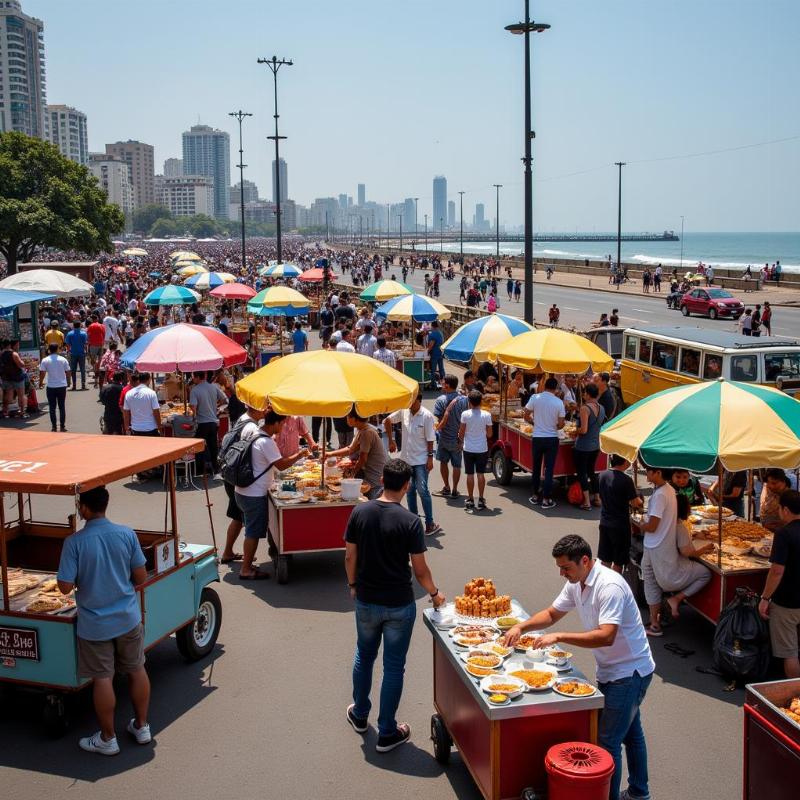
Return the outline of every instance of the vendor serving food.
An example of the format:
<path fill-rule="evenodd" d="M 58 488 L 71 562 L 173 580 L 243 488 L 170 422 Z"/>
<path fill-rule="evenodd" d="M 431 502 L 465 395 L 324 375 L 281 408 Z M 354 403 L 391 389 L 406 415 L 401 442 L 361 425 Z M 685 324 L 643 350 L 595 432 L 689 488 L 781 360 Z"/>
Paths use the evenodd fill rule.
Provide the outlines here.
<path fill-rule="evenodd" d="M 381 494 L 383 486 L 383 468 L 386 461 L 385 451 L 380 437 L 376 429 L 368 423 L 367 419 L 358 415 L 353 407 L 346 417 L 346 423 L 357 431 L 351 445 L 332 451 L 330 456 L 349 456 L 353 458 L 357 457 L 351 469 L 356 477 L 362 477 L 365 482 L 369 484 L 368 499 L 375 499 Z"/>
<path fill-rule="evenodd" d="M 604 566 L 593 557 L 590 545 L 578 535 L 562 537 L 554 546 L 552 555 L 561 574 L 568 581 L 551 606 L 510 629 L 504 638 L 505 646 L 514 646 L 524 632 L 551 628 L 571 610 L 577 610 L 586 630 L 578 633 L 554 632 L 535 635 L 532 644 L 535 649 L 547 648 L 559 644 L 591 648 L 596 659 L 598 686 L 605 696 L 605 705 L 600 717 L 598 743 L 612 755 L 616 767 L 609 797 L 625 800 L 649 797 L 648 776 L 645 738 L 641 723 L 639 709 L 651 680 L 655 666 L 636 602 L 630 589 L 620 574 Z M 622 774 L 621 749 L 624 740 L 629 773 L 627 791 L 619 792 Z"/>

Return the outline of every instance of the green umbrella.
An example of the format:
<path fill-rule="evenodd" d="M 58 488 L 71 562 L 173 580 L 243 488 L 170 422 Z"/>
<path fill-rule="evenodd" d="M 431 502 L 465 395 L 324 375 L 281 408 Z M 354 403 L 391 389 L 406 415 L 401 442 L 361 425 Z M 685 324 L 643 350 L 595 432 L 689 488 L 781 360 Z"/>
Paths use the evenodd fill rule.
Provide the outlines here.
<path fill-rule="evenodd" d="M 414 289 L 401 282 L 389 279 L 385 279 L 373 283 L 364 289 L 359 295 L 360 299 L 367 302 L 382 303 L 399 296 L 413 294 Z"/>

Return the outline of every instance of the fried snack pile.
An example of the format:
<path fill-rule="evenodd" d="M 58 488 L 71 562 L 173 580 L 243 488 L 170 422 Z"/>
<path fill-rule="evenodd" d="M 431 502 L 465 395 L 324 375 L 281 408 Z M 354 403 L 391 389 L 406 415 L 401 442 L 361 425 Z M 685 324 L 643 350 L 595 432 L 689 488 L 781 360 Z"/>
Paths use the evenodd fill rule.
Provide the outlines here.
<path fill-rule="evenodd" d="M 467 616 L 493 618 L 509 614 L 511 610 L 511 598 L 507 595 L 497 595 L 492 579 L 478 577 L 465 584 L 464 595 L 455 597 L 455 605 L 457 613 Z"/>
<path fill-rule="evenodd" d="M 800 697 L 796 697 L 791 700 L 788 708 L 783 707 L 779 710 L 796 723 L 800 725 Z"/>

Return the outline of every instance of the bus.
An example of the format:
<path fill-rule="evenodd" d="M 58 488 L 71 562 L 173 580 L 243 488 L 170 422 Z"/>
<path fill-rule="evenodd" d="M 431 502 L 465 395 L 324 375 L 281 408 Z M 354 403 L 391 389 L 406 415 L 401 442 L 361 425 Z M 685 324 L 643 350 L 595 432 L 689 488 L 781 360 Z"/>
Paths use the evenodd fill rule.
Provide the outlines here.
<path fill-rule="evenodd" d="M 788 337 L 752 337 L 709 329 L 675 326 L 629 328 L 625 330 L 620 375 L 621 392 L 625 404 L 629 405 L 660 391 L 680 385 L 722 378 L 735 381 L 756 383 L 776 387 L 793 396 L 800 394 L 800 342 Z"/>

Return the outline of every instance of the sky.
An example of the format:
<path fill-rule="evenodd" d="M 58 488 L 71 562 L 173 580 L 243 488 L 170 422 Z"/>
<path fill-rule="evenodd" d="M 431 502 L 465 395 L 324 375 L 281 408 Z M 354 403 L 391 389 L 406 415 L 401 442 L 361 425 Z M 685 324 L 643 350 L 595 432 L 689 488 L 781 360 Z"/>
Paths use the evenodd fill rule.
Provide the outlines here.
<path fill-rule="evenodd" d="M 419 224 L 432 215 L 432 178 L 446 175 L 450 200 L 464 189 L 464 219 L 471 222 L 476 202 L 484 202 L 487 218 L 495 218 L 495 183 L 500 183 L 500 225 L 520 225 L 523 219 L 524 84 L 523 39 L 503 30 L 524 15 L 524 0 L 289 1 L 211 0 L 22 0 L 24 11 L 45 21 L 48 102 L 69 104 L 87 113 L 90 151 L 104 150 L 104 143 L 135 138 L 154 145 L 157 173 L 166 157 L 181 157 L 181 132 L 199 121 L 231 132 L 231 182 L 238 180 L 238 125 L 227 113 L 241 108 L 254 114 L 244 122 L 245 177 L 256 182 L 262 197 L 271 197 L 272 76 L 257 57 L 287 57 L 295 62 L 279 71 L 281 154 L 288 163 L 289 197 L 306 206 L 316 197 L 357 194 L 357 183 L 365 182 L 368 201 L 393 202 L 419 196 Z M 799 0 L 603 0 L 533 0 L 532 17 L 553 27 L 532 37 L 532 80 L 534 144 L 534 226 L 537 231 L 605 231 L 617 229 L 617 161 L 623 161 L 623 227 L 630 231 L 678 230 L 683 215 L 687 231 L 797 231 L 800 218 L 800 52 L 796 40 L 800 22 Z"/>

